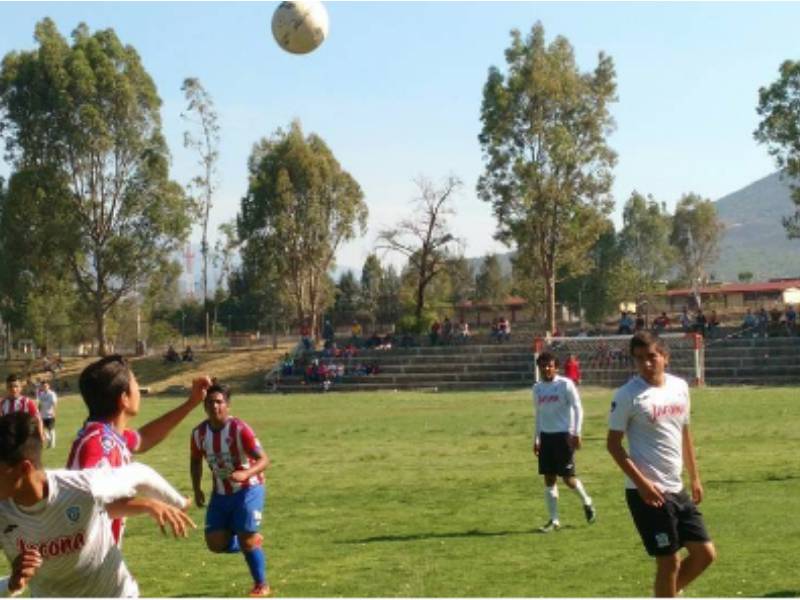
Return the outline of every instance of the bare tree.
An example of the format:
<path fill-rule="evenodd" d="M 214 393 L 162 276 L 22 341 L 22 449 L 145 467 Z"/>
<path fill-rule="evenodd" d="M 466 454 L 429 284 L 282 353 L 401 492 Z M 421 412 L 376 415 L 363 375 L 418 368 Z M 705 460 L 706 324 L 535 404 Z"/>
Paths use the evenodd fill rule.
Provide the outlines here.
<path fill-rule="evenodd" d="M 448 259 L 452 253 L 453 247 L 459 245 L 459 240 L 449 232 L 447 225 L 447 216 L 454 214 L 450 201 L 454 193 L 464 184 L 456 175 L 449 175 L 438 189 L 428 178 L 421 176 L 414 180 L 419 190 L 419 196 L 411 202 L 415 207 L 412 217 L 401 220 L 396 227 L 380 231 L 376 248 L 400 253 L 406 257 L 416 277 L 415 317 L 419 319 L 423 311 L 426 288 L 436 276 L 446 268 Z"/>
<path fill-rule="evenodd" d="M 208 233 L 209 215 L 213 202 L 213 195 L 216 190 L 216 167 L 219 156 L 218 147 L 220 142 L 218 119 L 212 98 L 197 78 L 186 78 L 181 88 L 188 103 L 187 110 L 180 115 L 199 130 L 196 135 L 188 131 L 184 132 L 184 147 L 194 150 L 199 156 L 198 163 L 202 170 L 200 174 L 192 179 L 191 186 L 200 197 L 196 199 L 202 233 L 201 247 L 203 300 L 205 319 L 205 345 L 208 346 L 210 330 L 208 304 L 208 272 L 209 254 Z"/>

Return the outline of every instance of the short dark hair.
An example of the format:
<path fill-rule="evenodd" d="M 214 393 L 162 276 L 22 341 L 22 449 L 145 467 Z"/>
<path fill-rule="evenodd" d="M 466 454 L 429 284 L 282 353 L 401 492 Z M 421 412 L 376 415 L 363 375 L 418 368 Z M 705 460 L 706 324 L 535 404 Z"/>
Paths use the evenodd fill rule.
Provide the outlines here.
<path fill-rule="evenodd" d="M 654 345 L 657 351 L 664 356 L 669 356 L 669 349 L 668 347 L 662 338 L 647 330 L 642 330 L 637 332 L 631 337 L 630 344 L 630 353 L 632 356 L 636 348 L 641 347 L 649 348 L 649 347 Z"/>
<path fill-rule="evenodd" d="M 7 376 L 6 380 L 6 384 L 10 384 L 14 382 L 22 382 L 22 381 L 21 377 L 17 374 L 16 373 L 12 373 Z"/>
<path fill-rule="evenodd" d="M 41 468 L 42 440 L 39 432 L 37 420 L 28 413 L 16 412 L 0 417 L 0 462 L 13 467 L 26 459 L 31 461 L 37 468 Z"/>
<path fill-rule="evenodd" d="M 229 386 L 219 383 L 215 381 L 211 386 L 207 389 L 206 396 L 207 397 L 214 393 L 221 393 L 225 399 L 226 403 L 230 403 L 231 395 L 231 391 Z"/>
<path fill-rule="evenodd" d="M 132 373 L 127 362 L 121 355 L 115 354 L 103 358 L 87 366 L 82 372 L 79 378 L 79 387 L 84 401 L 89 411 L 89 420 L 104 420 L 115 416 L 119 410 L 119 399 L 122 394 L 129 392 Z"/>
<path fill-rule="evenodd" d="M 556 367 L 560 366 L 559 365 L 559 360 L 557 356 L 552 353 L 548 351 L 543 351 L 545 352 L 540 353 L 536 360 L 536 363 L 540 368 L 545 366 L 551 362 L 554 362 Z"/>

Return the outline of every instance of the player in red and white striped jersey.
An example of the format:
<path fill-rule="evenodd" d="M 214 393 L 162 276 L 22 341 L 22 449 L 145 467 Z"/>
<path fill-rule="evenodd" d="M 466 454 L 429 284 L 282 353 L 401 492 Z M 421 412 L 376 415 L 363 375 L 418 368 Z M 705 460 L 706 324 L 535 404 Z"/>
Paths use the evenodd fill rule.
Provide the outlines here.
<path fill-rule="evenodd" d="M 117 354 L 100 359 L 86 367 L 79 377 L 79 385 L 83 399 L 89 411 L 89 416 L 73 442 L 66 466 L 70 469 L 82 469 L 103 466 L 116 467 L 131 463 L 133 454 L 145 452 L 159 443 L 196 406 L 202 402 L 207 388 L 211 385 L 210 377 L 201 377 L 194 380 L 190 397 L 187 401 L 137 430 L 127 428 L 128 421 L 139 412 L 141 398 L 137 379 L 124 358 Z M 115 541 L 120 544 L 124 529 L 124 519 L 114 519 L 112 526 Z"/>
<path fill-rule="evenodd" d="M 64 470 L 43 470 L 41 463 L 42 441 L 37 435 L 35 420 L 28 414 L 16 413 L 0 417 L 0 545 L 12 566 L 11 576 L 0 580 L 0 595 L 20 593 L 29 583 L 33 597 L 134 597 L 138 595 L 138 586 L 125 565 L 122 555 L 111 534 L 109 514 L 131 514 L 148 511 L 159 523 L 169 524 L 176 536 L 185 535 L 187 528 L 195 526 L 183 510 L 189 502 L 151 468 L 138 463 L 115 469 L 92 469 L 79 472 Z M 145 498 L 132 498 L 139 493 Z"/>
<path fill-rule="evenodd" d="M 23 395 L 22 392 L 22 381 L 18 375 L 14 374 L 10 374 L 6 380 L 7 396 L 0 401 L 0 416 L 19 412 L 23 412 L 35 417 L 38 422 L 38 427 L 40 434 L 44 440 L 43 426 L 40 414 L 34 400 Z"/>
<path fill-rule="evenodd" d="M 205 535 L 207 546 L 213 552 L 243 552 L 254 583 L 250 596 L 255 597 L 269 596 L 272 592 L 266 578 L 266 557 L 262 549 L 263 538 L 259 532 L 262 516 L 265 492 L 263 472 L 269 465 L 269 459 L 251 428 L 243 421 L 229 414 L 230 392 L 227 387 L 215 383 L 208 389 L 204 404 L 208 419 L 193 429 L 190 444 L 190 470 L 196 505 L 205 506 L 205 496 L 201 486 L 203 457 L 207 461 L 213 477 L 213 490 L 206 514 Z"/>

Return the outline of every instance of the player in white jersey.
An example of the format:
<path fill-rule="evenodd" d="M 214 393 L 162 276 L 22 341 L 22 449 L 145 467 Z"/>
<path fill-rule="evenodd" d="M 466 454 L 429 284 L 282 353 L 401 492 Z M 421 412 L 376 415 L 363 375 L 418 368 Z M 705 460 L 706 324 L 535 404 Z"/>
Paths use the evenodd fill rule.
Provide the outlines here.
<path fill-rule="evenodd" d="M 78 471 L 44 470 L 41 465 L 42 442 L 34 419 L 29 414 L 17 413 L 0 417 L 0 545 L 12 566 L 11 576 L 0 579 L 0 595 L 18 595 L 28 586 L 33 597 L 138 597 L 138 586 L 125 565 L 120 548 L 114 543 L 109 517 L 148 512 L 164 527 L 169 524 L 176 536 L 185 535 L 187 528 L 194 525 L 183 510 L 189 502 L 148 466 L 138 463 L 116 469 L 106 468 Z M 111 506 L 117 511 L 113 516 L 108 511 Z"/>
<path fill-rule="evenodd" d="M 638 374 L 615 392 L 610 411 L 607 449 L 626 476 L 626 501 L 647 553 L 657 559 L 654 592 L 657 597 L 674 597 L 704 571 L 716 559 L 716 551 L 696 505 L 702 501 L 704 493 L 696 463 L 694 447 L 689 427 L 690 401 L 687 382 L 664 372 L 669 360 L 669 353 L 662 340 L 648 331 L 639 331 L 631 338 L 630 349 Z M 682 474 L 684 465 L 690 477 L 691 497 L 683 490 Z M 681 559 L 679 552 L 683 546 L 689 554 Z M 621 444 L 626 434 L 628 438 L 628 451 Z"/>
<path fill-rule="evenodd" d="M 56 392 L 52 390 L 49 381 L 45 380 L 42 383 L 40 388 L 37 393 L 38 407 L 45 432 L 45 439 L 48 448 L 54 448 L 56 443 L 56 432 L 55 428 L 56 412 L 56 408 L 58 400 Z"/>
<path fill-rule="evenodd" d="M 574 451 L 581 448 L 581 436 L 583 413 L 580 397 L 576 387 L 571 379 L 557 375 L 558 359 L 548 351 L 538 355 L 537 362 L 542 380 L 533 386 L 533 399 L 535 415 L 535 427 L 533 443 L 533 452 L 538 458 L 539 473 L 544 476 L 546 505 L 549 513 L 549 521 L 539 530 L 544 533 L 559 530 L 559 525 L 557 476 L 561 476 L 564 483 L 581 498 L 586 519 L 590 524 L 596 521 L 596 512 L 591 498 L 587 493 L 582 483 L 575 475 Z"/>

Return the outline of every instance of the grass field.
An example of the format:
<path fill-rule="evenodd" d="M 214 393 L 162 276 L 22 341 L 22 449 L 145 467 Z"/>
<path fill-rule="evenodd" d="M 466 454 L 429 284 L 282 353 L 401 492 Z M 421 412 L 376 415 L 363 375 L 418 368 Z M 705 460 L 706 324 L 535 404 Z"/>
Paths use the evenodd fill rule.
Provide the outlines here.
<path fill-rule="evenodd" d="M 546 519 L 542 485 L 530 448 L 532 420 L 529 392 L 335 394 L 294 396 L 233 396 L 232 413 L 251 423 L 274 462 L 267 475 L 269 492 L 264 525 L 270 580 L 278 596 L 326 597 L 331 596 L 550 596 L 589 597 L 649 596 L 654 566 L 642 548 L 624 503 L 622 476 L 604 449 L 609 390 L 583 390 L 585 410 L 584 447 L 576 458 L 579 472 L 599 511 L 597 524 L 586 525 L 578 498 L 561 486 L 562 531 L 545 535 L 535 531 Z M 800 596 L 800 578 L 796 564 L 800 548 L 800 415 L 800 390 L 788 388 L 716 388 L 693 392 L 693 429 L 707 497 L 701 507 L 719 552 L 719 561 L 686 592 L 686 596 Z M 191 514 L 200 527 L 188 540 L 163 539 L 149 518 L 131 519 L 123 550 L 145 596 L 241 596 L 249 589 L 249 577 L 241 556 L 213 555 L 205 549 L 202 534 L 203 511 L 195 508 Z M 204 416 L 198 408 L 167 441 L 140 457 L 189 495 L 188 434 Z M 81 401 L 75 395 L 63 397 L 58 418 L 59 445 L 44 456 L 47 467 L 63 466 L 70 441 L 86 413 Z M 138 426 L 179 402 L 178 398 L 144 397 Z"/>

